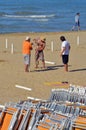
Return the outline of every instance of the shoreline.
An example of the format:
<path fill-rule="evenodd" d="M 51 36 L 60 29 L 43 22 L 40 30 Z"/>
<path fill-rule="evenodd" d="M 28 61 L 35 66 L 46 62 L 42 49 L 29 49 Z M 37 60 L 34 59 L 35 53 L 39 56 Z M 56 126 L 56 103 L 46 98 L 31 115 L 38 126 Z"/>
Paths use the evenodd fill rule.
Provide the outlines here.
<path fill-rule="evenodd" d="M 10 34 L 8 35 L 13 34 L 28 34 L 26 33 L 32 34 L 36 33 L 40 34 L 44 34 L 44 33 L 48 34 L 49 33 L 49 34 L 54 33 L 64 33 L 77 32 L 86 32 L 86 30 L 75 31 L 69 30 L 71 31 L 61 31 L 51 32 L 12 32 L 4 33 L 0 33 L 0 35 L 6 34 L 4 35 Z"/>

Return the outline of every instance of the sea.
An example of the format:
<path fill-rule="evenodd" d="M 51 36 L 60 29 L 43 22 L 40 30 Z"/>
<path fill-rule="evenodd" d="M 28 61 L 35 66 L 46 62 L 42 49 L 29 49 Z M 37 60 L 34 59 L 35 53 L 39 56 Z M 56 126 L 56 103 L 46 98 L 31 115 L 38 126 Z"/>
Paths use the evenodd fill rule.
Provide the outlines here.
<path fill-rule="evenodd" d="M 80 14 L 80 22 L 81 30 L 86 30 L 86 0 L 0 0 L 0 33 L 10 33 L 29 32 L 55 32 L 70 31 L 72 27 L 75 23 L 74 18 L 76 13 L 79 12 Z"/>

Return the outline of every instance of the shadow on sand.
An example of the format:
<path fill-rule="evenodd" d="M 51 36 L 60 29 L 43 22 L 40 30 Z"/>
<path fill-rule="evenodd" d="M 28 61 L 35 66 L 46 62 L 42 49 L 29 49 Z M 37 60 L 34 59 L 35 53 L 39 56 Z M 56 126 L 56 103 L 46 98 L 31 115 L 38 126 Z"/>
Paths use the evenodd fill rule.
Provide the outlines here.
<path fill-rule="evenodd" d="M 68 71 L 71 72 L 82 71 L 86 71 L 86 68 L 81 68 L 83 69 L 78 69 Z"/>
<path fill-rule="evenodd" d="M 47 71 L 56 70 L 60 68 L 61 67 L 63 67 L 63 65 L 59 65 L 55 66 L 48 66 L 45 68 L 39 68 L 35 70 L 36 72 Z"/>

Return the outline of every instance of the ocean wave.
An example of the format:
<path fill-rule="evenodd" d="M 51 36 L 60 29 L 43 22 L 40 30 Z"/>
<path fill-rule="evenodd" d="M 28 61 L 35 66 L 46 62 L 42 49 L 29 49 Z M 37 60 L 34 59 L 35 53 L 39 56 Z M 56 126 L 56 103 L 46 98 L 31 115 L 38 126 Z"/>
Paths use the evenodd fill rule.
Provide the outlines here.
<path fill-rule="evenodd" d="M 3 16 L 7 14 L 4 12 L 0 12 L 0 16 L 2 17 Z"/>
<path fill-rule="evenodd" d="M 46 19 L 42 18 L 40 19 L 35 19 L 35 21 L 40 22 L 46 22 L 50 19 L 44 18 Z"/>
<path fill-rule="evenodd" d="M 45 15 L 10 15 L 6 14 L 2 16 L 6 17 L 10 18 L 8 17 L 13 18 L 52 18 L 56 16 L 55 14 Z"/>

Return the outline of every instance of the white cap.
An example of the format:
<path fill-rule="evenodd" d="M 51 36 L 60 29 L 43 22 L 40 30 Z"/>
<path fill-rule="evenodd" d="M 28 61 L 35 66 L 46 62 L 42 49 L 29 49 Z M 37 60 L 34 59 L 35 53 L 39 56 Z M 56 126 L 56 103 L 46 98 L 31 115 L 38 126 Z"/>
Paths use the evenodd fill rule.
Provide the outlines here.
<path fill-rule="evenodd" d="M 26 39 L 27 40 L 29 40 L 31 38 L 27 36 Z"/>

